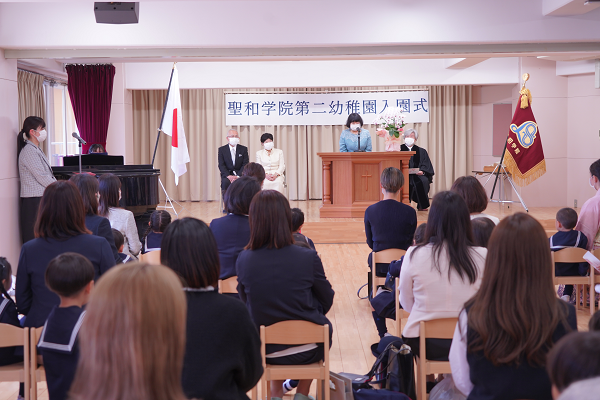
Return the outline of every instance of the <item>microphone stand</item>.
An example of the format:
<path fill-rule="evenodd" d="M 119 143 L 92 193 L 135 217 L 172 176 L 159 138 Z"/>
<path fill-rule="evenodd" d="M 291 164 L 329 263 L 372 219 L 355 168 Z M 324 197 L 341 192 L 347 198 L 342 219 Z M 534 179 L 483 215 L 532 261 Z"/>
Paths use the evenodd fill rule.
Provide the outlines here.
<path fill-rule="evenodd" d="M 79 139 L 78 143 L 79 145 L 79 174 L 83 173 L 82 172 L 82 143 Z"/>
<path fill-rule="evenodd" d="M 361 135 L 362 128 L 359 128 L 359 130 L 357 134 L 358 142 L 358 149 L 354 152 L 365 152 L 365 150 L 361 150 L 360 137 L 360 133 Z"/>

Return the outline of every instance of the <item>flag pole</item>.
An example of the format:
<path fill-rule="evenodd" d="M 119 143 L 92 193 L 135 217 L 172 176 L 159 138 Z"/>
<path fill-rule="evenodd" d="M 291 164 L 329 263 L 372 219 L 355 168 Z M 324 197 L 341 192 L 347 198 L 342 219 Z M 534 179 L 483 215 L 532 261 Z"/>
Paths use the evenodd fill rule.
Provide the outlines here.
<path fill-rule="evenodd" d="M 172 79 L 176 63 L 177 62 L 174 62 L 171 73 L 166 97 L 161 118 L 161 121 L 158 129 L 156 142 L 155 145 L 152 161 L 152 166 L 154 166 L 154 163 L 156 155 L 158 145 L 161 131 L 165 115 L 167 103 L 168 100 L 171 87 Z"/>

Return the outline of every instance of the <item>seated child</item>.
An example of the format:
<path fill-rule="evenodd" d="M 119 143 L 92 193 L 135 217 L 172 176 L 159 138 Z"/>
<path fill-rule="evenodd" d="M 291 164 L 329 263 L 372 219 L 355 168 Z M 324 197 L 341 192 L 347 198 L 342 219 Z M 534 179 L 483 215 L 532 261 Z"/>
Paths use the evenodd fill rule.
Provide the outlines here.
<path fill-rule="evenodd" d="M 496 225 L 491 219 L 484 217 L 480 217 L 471 220 L 472 227 L 474 239 L 474 245 L 487 248 L 488 242 L 491 236 L 492 232 Z"/>
<path fill-rule="evenodd" d="M 131 262 L 135 262 L 137 260 L 130 255 L 125 253 L 123 253 L 124 247 L 124 237 L 122 233 L 116 229 L 113 228 L 112 231 L 115 243 L 115 247 L 116 247 L 123 263 Z"/>
<path fill-rule="evenodd" d="M 578 217 L 576 211 L 571 208 L 562 208 L 557 212 L 555 225 L 558 232 L 550 238 L 550 246 L 552 251 L 557 251 L 569 247 L 577 247 L 587 249 L 587 237 L 579 231 L 572 229 L 576 226 Z M 588 272 L 589 266 L 586 262 L 580 263 L 555 263 L 555 272 L 556 276 L 585 276 Z M 573 285 L 565 285 L 563 294 L 560 299 L 568 302 L 573 292 Z"/>
<path fill-rule="evenodd" d="M 12 279 L 12 270 L 11 265 L 5 257 L 0 257 L 0 323 L 13 325 L 13 326 L 21 328 L 19 321 L 16 306 L 14 302 L 7 292 L 11 289 Z M 0 349 L 0 366 L 8 365 L 23 361 L 23 357 L 15 354 L 16 347 L 4 347 Z M 20 352 L 22 355 L 22 351 L 20 348 Z"/>
<path fill-rule="evenodd" d="M 81 327 L 85 314 L 83 307 L 87 303 L 94 284 L 94 269 L 92 263 L 82 255 L 75 253 L 67 252 L 56 257 L 49 264 L 45 273 L 46 286 L 60 297 L 60 304 L 52 309 L 44 326 L 38 344 L 38 348 L 43 358 L 46 375 L 48 391 L 50 400 L 66 400 L 76 371 L 79 355 L 77 336 Z"/>
<path fill-rule="evenodd" d="M 298 208 L 292 208 L 292 231 L 295 242 L 304 242 L 308 244 L 313 250 L 316 250 L 315 246 L 312 240 L 301 233 L 301 229 L 304 223 L 304 213 Z"/>
<path fill-rule="evenodd" d="M 390 284 L 391 291 L 379 291 L 377 295 L 370 300 L 373 311 L 372 313 L 380 338 L 388 335 L 385 318 L 396 319 L 395 310 L 395 296 L 398 297 L 398 292 L 395 287 L 395 283 Z M 394 278 L 399 277 L 404 256 L 399 260 L 390 263 L 388 275 L 386 282 Z M 424 237 L 426 223 L 423 223 L 416 228 L 413 239 L 413 245 L 421 243 Z"/>
<path fill-rule="evenodd" d="M 150 217 L 149 226 L 142 240 L 143 241 L 142 250 L 142 254 L 145 254 L 151 251 L 160 250 L 163 233 L 167 227 L 171 222 L 171 215 L 165 210 L 155 210 Z"/>
<path fill-rule="evenodd" d="M 552 385 L 552 394 L 555 399 L 573 383 L 597 377 L 600 377 L 600 364 L 598 361 L 600 358 L 600 332 L 572 332 L 559 340 L 549 352 L 547 358 L 547 369 Z M 596 393 L 596 399 L 599 393 Z"/>
<path fill-rule="evenodd" d="M 589 332 L 590 331 L 600 331 L 600 310 L 599 310 L 594 313 L 594 314 L 590 319 L 588 325 Z"/>

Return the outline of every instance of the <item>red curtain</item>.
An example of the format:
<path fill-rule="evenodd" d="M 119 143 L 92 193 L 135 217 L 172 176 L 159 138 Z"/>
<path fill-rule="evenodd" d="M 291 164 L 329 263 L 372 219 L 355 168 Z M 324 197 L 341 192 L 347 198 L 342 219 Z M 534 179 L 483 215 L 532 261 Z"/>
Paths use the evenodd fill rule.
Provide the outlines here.
<path fill-rule="evenodd" d="M 83 148 L 83 153 L 86 154 L 91 144 L 101 144 L 105 149 L 108 126 L 110 117 L 115 69 L 114 65 L 88 65 L 72 64 L 66 66 L 68 77 L 68 89 L 77 125 L 80 135 L 87 143 Z"/>

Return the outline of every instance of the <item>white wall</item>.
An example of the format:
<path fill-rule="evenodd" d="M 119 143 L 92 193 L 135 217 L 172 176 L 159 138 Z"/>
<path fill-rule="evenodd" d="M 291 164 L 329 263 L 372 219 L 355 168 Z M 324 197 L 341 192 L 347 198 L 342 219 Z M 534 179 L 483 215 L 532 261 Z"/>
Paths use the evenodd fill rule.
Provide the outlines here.
<path fill-rule="evenodd" d="M 466 69 L 446 69 L 445 59 L 395 60 L 355 60 L 321 61 L 219 62 L 181 62 L 177 64 L 181 88 L 243 88 L 372 86 L 419 85 L 455 85 L 472 84 L 477 85 L 514 84 L 518 82 L 518 58 L 493 58 Z M 126 63 L 126 88 L 131 89 L 167 89 L 173 62 L 164 63 Z"/>
<path fill-rule="evenodd" d="M 3 209 L 2 229 L 0 229 L 0 256 L 6 257 L 13 267 L 13 272 L 16 271 L 21 244 L 19 224 L 19 183 L 17 167 L 16 140 L 16 135 L 19 130 L 18 121 L 17 60 L 6 60 L 2 50 L 0 50 L 0 106 L 0 203 Z"/>
<path fill-rule="evenodd" d="M 125 164 L 134 164 L 133 139 L 133 121 L 132 98 L 131 91 L 126 89 L 126 71 L 123 63 L 118 63 L 113 65 L 115 66 L 115 73 L 110 117 L 107 135 L 107 153 L 115 155 L 123 155 Z"/>

